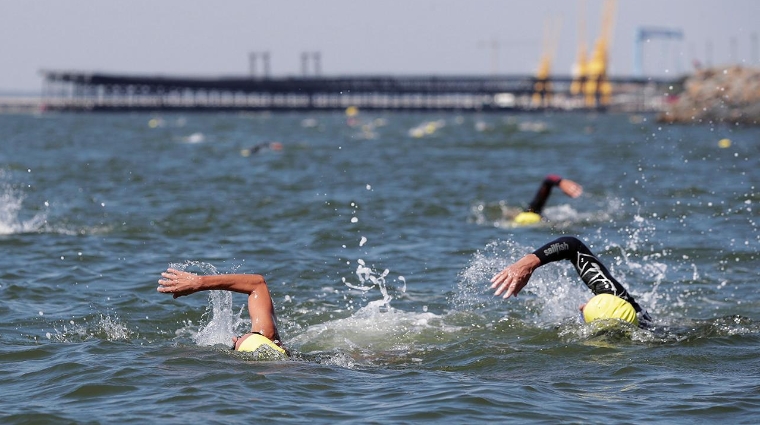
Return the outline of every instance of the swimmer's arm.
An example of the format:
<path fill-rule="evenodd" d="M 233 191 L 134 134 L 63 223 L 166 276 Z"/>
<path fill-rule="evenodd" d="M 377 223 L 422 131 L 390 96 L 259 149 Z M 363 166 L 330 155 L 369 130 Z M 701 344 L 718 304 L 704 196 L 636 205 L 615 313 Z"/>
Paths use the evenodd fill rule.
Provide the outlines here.
<path fill-rule="evenodd" d="M 159 283 L 158 292 L 173 294 L 174 298 L 192 294 L 196 292 L 210 290 L 226 290 L 239 293 L 250 294 L 256 291 L 257 288 L 266 287 L 266 283 L 264 277 L 258 274 L 233 274 L 211 275 L 199 275 L 170 268 L 162 273 L 162 278 L 157 282 Z"/>
<path fill-rule="evenodd" d="M 495 289 L 495 296 L 500 296 L 503 292 L 503 298 L 505 299 L 511 296 L 517 296 L 524 286 L 526 286 L 535 269 L 542 265 L 540 259 L 534 254 L 528 254 L 513 264 L 505 268 L 491 279 L 491 289 Z"/>
<path fill-rule="evenodd" d="M 563 260 L 570 260 L 579 276 L 594 294 L 607 293 L 617 296 L 631 303 L 636 311 L 640 313 L 639 322 L 652 322 L 648 314 L 618 280 L 614 278 L 607 268 L 580 239 L 570 236 L 563 236 L 545 245 L 533 252 L 539 257 L 541 264 Z M 586 265 L 594 264 L 595 273 L 584 273 L 584 266 L 579 262 L 582 257 Z"/>
<path fill-rule="evenodd" d="M 578 238 L 571 236 L 562 236 L 552 241 L 537 249 L 533 252 L 539 259 L 542 265 L 552 262 L 563 260 L 567 260 L 572 261 L 577 258 L 579 252 L 584 252 L 593 255 L 583 243 Z"/>
<path fill-rule="evenodd" d="M 571 180 L 567 179 L 561 179 L 558 183 L 558 187 L 568 196 L 572 198 L 577 198 L 583 193 L 583 189 L 581 185 Z"/>
<path fill-rule="evenodd" d="M 216 290 L 224 290 L 248 294 L 248 308 L 251 320 L 251 332 L 257 332 L 272 340 L 280 340 L 276 325 L 276 320 L 273 304 L 264 277 L 258 274 L 240 274 L 200 275 L 170 268 L 163 272 L 159 282 L 158 292 L 173 294 L 174 298 L 192 294 L 199 291 Z"/>
<path fill-rule="evenodd" d="M 547 263 L 562 260 L 569 260 L 577 254 L 579 245 L 582 244 L 577 238 L 571 237 L 560 237 L 536 250 L 532 253 L 525 256 L 513 264 L 507 267 L 497 274 L 491 280 L 491 289 L 495 289 L 495 295 L 498 296 L 502 294 L 505 299 L 511 296 L 517 296 L 523 288 L 527 284 L 535 269 Z"/>

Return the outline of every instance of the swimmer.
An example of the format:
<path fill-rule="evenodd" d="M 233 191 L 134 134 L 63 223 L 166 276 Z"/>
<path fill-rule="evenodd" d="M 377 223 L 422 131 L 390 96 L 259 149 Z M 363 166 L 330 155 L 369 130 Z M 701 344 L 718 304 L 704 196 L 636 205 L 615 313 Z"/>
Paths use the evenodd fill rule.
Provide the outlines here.
<path fill-rule="evenodd" d="M 241 152 L 241 156 L 247 157 L 252 154 L 256 154 L 263 150 L 269 149 L 275 151 L 282 151 L 283 147 L 282 143 L 278 142 L 264 142 L 251 147 L 252 148 L 242 149 Z"/>
<path fill-rule="evenodd" d="M 649 315 L 611 274 L 582 241 L 574 237 L 564 236 L 550 242 L 497 273 L 491 280 L 491 289 L 495 290 L 495 296 L 503 295 L 504 299 L 517 295 L 528 282 L 534 270 L 548 263 L 566 259 L 572 262 L 577 273 L 595 295 L 589 302 L 579 307 L 586 323 L 606 319 L 619 319 L 641 327 L 650 327 L 652 320 Z"/>
<path fill-rule="evenodd" d="M 158 292 L 172 294 L 174 298 L 208 290 L 224 290 L 248 294 L 248 310 L 251 321 L 251 331 L 240 336 L 232 338 L 232 350 L 253 352 L 261 348 L 270 350 L 283 355 L 289 355 L 282 343 L 276 325 L 276 319 L 273 303 L 267 285 L 263 276 L 254 274 L 199 275 L 170 268 L 161 274 L 163 278 L 158 281 Z"/>
<path fill-rule="evenodd" d="M 516 225 L 525 225 L 538 223 L 541 219 L 541 213 L 548 198 L 554 186 L 558 186 L 566 195 L 572 198 L 577 198 L 582 194 L 583 190 L 581 185 L 569 179 L 564 179 L 557 175 L 551 174 L 545 177 L 534 198 L 531 202 L 526 210 L 518 214 L 513 220 Z"/>

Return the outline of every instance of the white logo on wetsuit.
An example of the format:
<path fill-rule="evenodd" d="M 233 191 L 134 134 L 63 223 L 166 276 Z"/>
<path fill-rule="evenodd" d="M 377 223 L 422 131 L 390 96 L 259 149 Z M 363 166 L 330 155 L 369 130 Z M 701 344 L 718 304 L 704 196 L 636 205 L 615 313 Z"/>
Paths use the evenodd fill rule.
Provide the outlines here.
<path fill-rule="evenodd" d="M 578 253 L 578 261 L 577 263 L 580 276 L 593 291 L 592 285 L 596 286 L 599 284 L 603 284 L 605 289 L 609 290 L 612 295 L 618 295 L 615 286 L 612 281 L 610 281 L 602 271 L 598 263 L 587 258 L 596 259 L 594 256 L 581 253 Z"/>
<path fill-rule="evenodd" d="M 569 249 L 570 247 L 568 243 L 554 243 L 548 248 L 543 251 L 545 256 L 549 256 L 552 254 L 557 253 L 561 251 Z"/>

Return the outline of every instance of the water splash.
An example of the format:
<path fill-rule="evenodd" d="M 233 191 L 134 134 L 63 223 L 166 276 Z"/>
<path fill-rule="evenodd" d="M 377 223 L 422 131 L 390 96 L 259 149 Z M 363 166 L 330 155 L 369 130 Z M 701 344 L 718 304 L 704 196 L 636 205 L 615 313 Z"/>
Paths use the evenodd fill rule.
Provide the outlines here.
<path fill-rule="evenodd" d="M 420 353 L 428 345 L 438 345 L 443 340 L 456 338 L 461 328 L 444 323 L 445 318 L 430 312 L 407 312 L 387 306 L 383 300 L 374 300 L 350 316 L 310 326 L 290 340 L 290 344 L 298 348 L 299 352 L 306 357 L 319 362 L 348 368 L 352 368 L 360 364 L 373 364 L 399 361 Z"/>
<path fill-rule="evenodd" d="M 0 184 L 0 234 L 12 234 L 36 232 L 42 229 L 46 222 L 46 213 L 42 212 L 38 213 L 31 218 L 25 220 L 21 218 L 23 203 L 25 197 L 23 193 L 15 189 L 10 184 Z"/>
<path fill-rule="evenodd" d="M 513 241 L 505 242 L 491 242 L 483 249 L 476 252 L 465 269 L 460 272 L 457 281 L 457 289 L 449 301 L 455 310 L 464 311 L 477 311 L 493 303 L 493 297 L 487 294 L 491 277 L 509 264 L 519 258 L 517 252 L 523 248 Z"/>
<path fill-rule="evenodd" d="M 359 279 L 359 284 L 352 284 L 343 276 L 342 281 L 347 287 L 367 293 L 376 286 L 383 296 L 382 302 L 385 306 L 390 307 L 390 303 L 393 298 L 389 293 L 385 278 L 390 273 L 390 269 L 385 269 L 382 273 L 378 273 L 373 269 L 367 266 L 363 259 L 358 259 L 357 261 L 358 265 L 355 272 L 356 275 Z M 406 286 L 406 282 L 403 276 L 399 279 L 403 281 L 405 290 Z"/>
<path fill-rule="evenodd" d="M 195 326 L 191 323 L 187 324 L 185 331 L 190 333 L 192 340 L 199 346 L 230 345 L 232 338 L 243 332 L 243 329 L 250 328 L 250 321 L 243 318 L 245 306 L 241 307 L 236 313 L 234 310 L 232 293 L 228 291 L 209 291 L 208 304 L 202 317 L 202 321 L 197 331 L 187 331 Z M 211 264 L 197 261 L 188 261 L 181 263 L 172 263 L 169 267 L 184 271 L 190 268 L 200 269 L 200 274 L 211 275 L 219 274 L 217 268 Z"/>
<path fill-rule="evenodd" d="M 92 321 L 85 319 L 83 325 L 71 320 L 67 323 L 62 325 L 60 329 L 54 328 L 55 333 L 46 332 L 46 338 L 52 341 L 59 342 L 69 342 L 82 341 L 94 338 L 111 341 L 128 341 L 134 334 L 120 318 L 101 314 Z"/>
<path fill-rule="evenodd" d="M 657 310 L 658 302 L 668 297 L 659 293 L 659 287 L 666 278 L 668 270 L 667 264 L 661 261 L 663 255 L 652 242 L 655 238 L 656 226 L 647 219 L 637 214 L 633 220 L 633 224 L 622 227 L 620 231 L 624 236 L 624 243 L 609 242 L 606 246 L 605 250 L 614 250 L 618 253 L 609 264 L 610 271 L 625 286 L 631 291 L 633 286 L 627 282 L 628 273 L 618 273 L 618 269 L 622 269 L 628 272 L 632 272 L 638 282 L 651 282 L 651 286 L 642 293 L 640 285 L 636 285 L 634 292 L 640 304 L 645 305 L 650 312 Z M 645 250 L 650 253 L 641 253 Z"/>
<path fill-rule="evenodd" d="M 203 133 L 199 132 L 195 132 L 183 138 L 183 141 L 190 144 L 196 144 L 201 143 L 205 141 L 205 136 Z"/>

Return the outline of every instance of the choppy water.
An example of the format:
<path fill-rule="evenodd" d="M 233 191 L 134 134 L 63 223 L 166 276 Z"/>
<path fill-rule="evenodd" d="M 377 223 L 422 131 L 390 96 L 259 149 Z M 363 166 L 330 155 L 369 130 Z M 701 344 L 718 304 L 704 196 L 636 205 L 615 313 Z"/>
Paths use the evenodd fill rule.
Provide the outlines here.
<path fill-rule="evenodd" d="M 702 422 L 754 423 L 760 411 L 760 323 L 758 202 L 760 129 L 720 126 L 662 127 L 643 116 L 569 114 L 551 115 L 361 114 L 352 125 L 338 113 L 265 115 L 0 115 L 0 381 L 3 423 L 236 423 L 251 422 L 378 423 L 565 422 L 569 423 Z M 567 263 L 541 268 L 519 298 L 504 301 L 489 294 L 487 281 L 498 269 L 562 233 L 583 238 L 657 320 L 654 331 L 623 329 L 603 331 L 577 322 L 577 306 L 590 295 Z M 249 327 L 242 294 L 203 293 L 175 300 L 155 291 L 160 272 L 172 264 L 202 273 L 256 272 L 266 275 L 278 313 L 282 337 L 296 356 L 289 361 L 255 361 L 228 351 L 229 338 Z M 553 193 L 546 212 L 551 224 L 513 229 L 502 218 L 502 211 L 526 205 L 546 173 L 556 173 L 584 184 L 585 194 L 577 200 Z M 241 155 L 241 150 L 269 140 L 283 143 L 283 150 Z M 718 147 L 724 137 L 733 141 L 729 148 Z"/>

